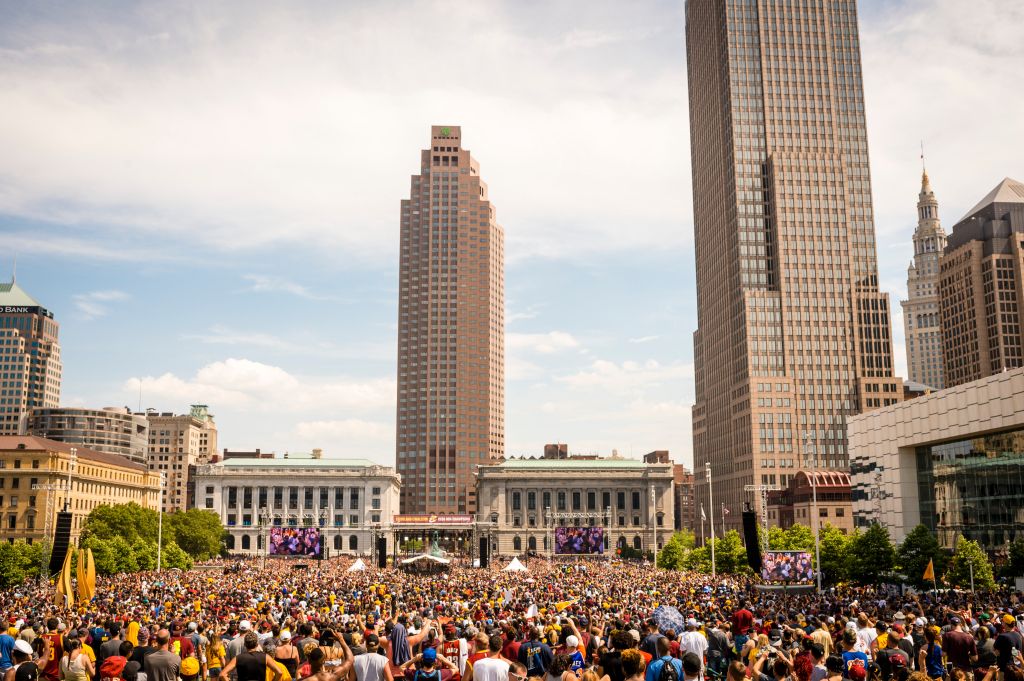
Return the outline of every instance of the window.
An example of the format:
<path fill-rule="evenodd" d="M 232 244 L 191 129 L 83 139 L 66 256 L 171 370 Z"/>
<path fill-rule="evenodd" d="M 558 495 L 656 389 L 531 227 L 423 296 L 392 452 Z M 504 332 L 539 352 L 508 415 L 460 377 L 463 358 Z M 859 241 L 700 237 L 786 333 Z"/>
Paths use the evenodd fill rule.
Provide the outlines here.
<path fill-rule="evenodd" d="M 358 537 L 355 535 L 351 535 L 349 538 L 349 550 L 354 551 L 358 551 Z"/>
<path fill-rule="evenodd" d="M 334 502 L 335 508 L 343 508 L 343 488 L 335 488 Z"/>
<path fill-rule="evenodd" d="M 611 492 L 603 492 L 602 497 L 602 510 L 606 509 L 611 507 Z"/>
<path fill-rule="evenodd" d="M 252 490 L 249 486 L 243 489 L 243 508 L 252 508 L 252 497 L 253 499 Z M 245 543 L 245 539 L 243 537 L 243 544 Z"/>
<path fill-rule="evenodd" d="M 214 492 L 214 487 L 212 486 L 206 486 L 206 494 L 213 494 Z"/>
<path fill-rule="evenodd" d="M 532 491 L 527 492 L 527 506 L 528 510 L 536 510 L 536 492 Z"/>
<path fill-rule="evenodd" d="M 234 550 L 235 546 L 235 539 L 234 535 L 229 534 L 225 541 L 226 548 L 229 550 Z"/>
<path fill-rule="evenodd" d="M 303 498 L 304 506 L 303 504 L 304 509 L 309 510 L 313 508 L 313 503 L 314 499 L 313 494 L 313 488 L 305 488 Z"/>
<path fill-rule="evenodd" d="M 641 506 L 641 493 L 635 490 L 632 494 L 632 510 L 640 510 Z"/>
<path fill-rule="evenodd" d="M 290 487 L 289 490 L 288 508 L 297 509 L 299 504 L 298 499 L 298 488 L 294 487 Z"/>
<path fill-rule="evenodd" d="M 596 492 L 587 492 L 587 510 L 590 511 L 596 510 Z"/>
<path fill-rule="evenodd" d="M 542 495 L 542 506 L 545 508 L 551 508 L 551 493 L 546 491 Z"/>
<path fill-rule="evenodd" d="M 531 535 L 528 539 L 528 550 L 536 551 L 537 547 L 536 537 Z"/>
<path fill-rule="evenodd" d="M 582 506 L 582 496 L 580 492 L 577 491 L 572 493 L 572 510 L 577 511 L 581 510 Z"/>
<path fill-rule="evenodd" d="M 12 479 L 11 489 L 19 489 L 20 485 L 20 478 L 16 477 Z"/>
<path fill-rule="evenodd" d="M 282 508 L 283 504 L 283 488 L 279 487 L 274 487 L 274 508 L 278 509 Z"/>
<path fill-rule="evenodd" d="M 559 491 L 557 494 L 557 510 L 563 511 L 566 510 L 566 493 L 563 491 Z"/>
<path fill-rule="evenodd" d="M 359 516 L 354 514 L 349 516 L 349 522 L 350 526 L 355 527 L 359 525 Z"/>
<path fill-rule="evenodd" d="M 205 508 L 208 509 L 213 509 L 213 505 L 214 501 L 213 498 L 207 497 L 205 500 Z"/>
<path fill-rule="evenodd" d="M 380 510 L 381 506 L 381 500 L 378 498 L 373 498 L 371 501 L 371 508 L 374 510 Z"/>
<path fill-rule="evenodd" d="M 350 510 L 359 510 L 359 488 L 352 488 L 350 491 L 350 504 L 349 506 Z"/>
<path fill-rule="evenodd" d="M 845 511 L 846 510 L 841 507 L 837 507 L 835 510 L 835 516 L 838 517 L 844 517 Z"/>
<path fill-rule="evenodd" d="M 620 526 L 624 526 L 625 524 L 625 517 L 620 515 L 618 518 L 618 525 Z"/>
<path fill-rule="evenodd" d="M 241 546 L 242 550 L 249 550 L 251 546 L 251 539 L 249 535 L 242 535 L 241 540 Z"/>
<path fill-rule="evenodd" d="M 642 544 L 641 537 L 639 536 L 635 536 L 633 540 L 633 548 L 636 550 L 641 550 L 642 548 Z"/>
<path fill-rule="evenodd" d="M 824 507 L 819 509 L 819 517 L 826 518 L 828 517 L 828 507 Z"/>
<path fill-rule="evenodd" d="M 334 517 L 334 525 L 339 527 L 343 525 L 344 518 L 343 514 L 336 514 Z M 335 548 L 341 548 L 340 547 Z"/>
<path fill-rule="evenodd" d="M 640 517 L 638 516 L 633 516 L 632 523 L 634 527 L 639 527 L 640 525 Z"/>
<path fill-rule="evenodd" d="M 512 510 L 517 511 L 521 510 L 521 493 L 517 491 L 512 493 Z"/>
<path fill-rule="evenodd" d="M 518 535 L 513 538 L 513 550 L 517 552 L 521 551 L 522 546 L 521 539 Z"/>
<path fill-rule="evenodd" d="M 334 549 L 340 551 L 343 547 L 343 540 L 341 535 L 336 535 L 334 538 Z"/>
<path fill-rule="evenodd" d="M 329 496 L 327 488 L 321 488 L 319 494 L 319 508 L 323 509 L 327 508 Z"/>
<path fill-rule="evenodd" d="M 621 509 L 625 509 L 626 503 L 625 498 L 625 492 L 619 491 L 616 495 L 616 507 L 621 510 Z"/>
<path fill-rule="evenodd" d="M 517 515 L 513 517 L 513 527 L 520 527 L 521 525 L 521 517 Z"/>
<path fill-rule="evenodd" d="M 258 493 L 258 508 L 262 509 L 267 507 L 268 495 L 268 490 L 264 487 L 260 487 Z"/>
<path fill-rule="evenodd" d="M 227 525 L 229 526 L 233 526 L 237 524 L 237 516 L 234 514 L 229 514 L 227 517 Z"/>
<path fill-rule="evenodd" d="M 376 496 L 381 494 L 381 487 L 373 487 L 371 491 L 371 494 Z"/>

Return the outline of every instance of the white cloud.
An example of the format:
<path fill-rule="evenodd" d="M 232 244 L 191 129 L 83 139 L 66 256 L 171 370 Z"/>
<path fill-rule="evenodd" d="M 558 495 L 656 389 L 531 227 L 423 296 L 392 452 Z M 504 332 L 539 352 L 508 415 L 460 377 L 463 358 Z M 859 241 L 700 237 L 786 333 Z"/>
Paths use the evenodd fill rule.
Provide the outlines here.
<path fill-rule="evenodd" d="M 694 375 L 693 363 L 681 363 L 663 364 L 653 359 L 640 362 L 630 360 L 620 363 L 603 360 L 595 360 L 588 369 L 572 374 L 559 377 L 557 380 L 571 387 L 588 389 L 598 387 L 611 391 L 627 391 L 642 387 L 647 387 L 666 384 L 676 384 L 682 390 L 682 382 L 691 383 Z"/>
<path fill-rule="evenodd" d="M 113 290 L 101 290 L 80 294 L 74 294 L 72 298 L 75 308 L 82 319 L 91 320 L 105 316 L 110 312 L 109 303 L 124 301 L 131 297 L 123 291 Z"/>
<path fill-rule="evenodd" d="M 393 457 L 395 430 L 392 423 L 349 418 L 339 420 L 301 421 L 294 427 L 294 436 L 296 443 L 312 448 L 323 448 L 325 457 L 370 458 L 377 461 L 387 462 L 386 465 L 394 465 L 388 459 Z"/>
<path fill-rule="evenodd" d="M 507 333 L 505 340 L 506 347 L 511 353 L 519 351 L 543 354 L 551 354 L 569 349 L 578 348 L 581 344 L 571 334 L 561 331 L 552 331 L 547 333 Z"/>
<path fill-rule="evenodd" d="M 629 339 L 629 342 L 635 344 L 639 344 L 651 342 L 659 339 L 661 335 L 648 335 Z"/>
<path fill-rule="evenodd" d="M 245 290 L 249 292 L 261 293 L 270 292 L 277 292 L 290 294 L 299 297 L 314 300 L 327 300 L 326 296 L 317 295 L 305 286 L 296 283 L 280 277 L 250 274 L 242 277 L 251 283 Z"/>
<path fill-rule="evenodd" d="M 140 383 L 145 404 L 166 402 L 177 404 L 204 402 L 219 410 L 244 410 L 263 413 L 317 413 L 345 411 L 364 411 L 395 406 L 396 381 L 392 378 L 363 380 L 333 377 L 296 376 L 279 367 L 249 360 L 232 358 L 211 363 L 199 369 L 193 377 L 184 379 L 172 373 L 166 373 L 160 376 L 132 377 L 123 384 L 123 393 L 138 396 Z"/>

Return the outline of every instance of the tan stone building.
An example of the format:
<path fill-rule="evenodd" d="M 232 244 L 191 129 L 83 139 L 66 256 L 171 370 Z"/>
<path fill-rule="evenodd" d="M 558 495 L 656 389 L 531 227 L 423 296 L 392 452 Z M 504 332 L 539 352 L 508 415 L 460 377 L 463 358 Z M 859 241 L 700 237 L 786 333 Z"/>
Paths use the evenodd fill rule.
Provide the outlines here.
<path fill-rule="evenodd" d="M 939 293 L 946 385 L 955 386 L 1024 365 L 1024 347 L 1021 330 L 1024 321 L 1024 184 L 1007 177 L 974 207 L 953 228 L 940 264 Z"/>
<path fill-rule="evenodd" d="M 120 456 L 33 436 L 0 436 L 0 509 L 4 540 L 36 542 L 53 535 L 56 523 L 56 513 L 62 510 L 69 501 L 67 486 L 70 465 L 70 510 L 72 514 L 72 539 L 76 540 L 81 530 L 84 519 L 95 507 L 104 504 L 123 504 L 133 502 L 156 510 L 159 497 L 159 474 L 150 471 L 142 464 L 134 463 Z"/>
<path fill-rule="evenodd" d="M 946 235 L 938 216 L 938 203 L 926 172 L 922 176 L 922 185 L 917 206 L 918 223 L 913 236 L 914 257 L 908 269 L 907 288 L 908 295 L 907 300 L 902 301 L 909 380 L 936 389 L 941 389 L 945 386 L 938 290 L 939 274 L 939 263 L 946 245 Z"/>
<path fill-rule="evenodd" d="M 398 382 L 396 433 L 396 464 L 403 481 L 401 504 L 403 513 L 472 513 L 476 506 L 473 468 L 504 455 L 504 232 L 498 222 L 477 162 L 461 144 L 461 129 L 457 126 L 432 126 L 430 148 L 421 152 L 420 174 L 412 176 L 410 198 L 401 202 L 401 241 L 398 338 Z"/>
<path fill-rule="evenodd" d="M 60 348 L 58 340 L 59 326 L 52 313 L 25 292 L 12 277 L 11 283 L 0 283 L 0 365 L 3 369 L 0 379 L 0 434 L 20 434 L 25 432 L 28 416 L 32 409 L 59 406 L 62 375 Z"/>
<path fill-rule="evenodd" d="M 696 401 L 692 413 L 696 471 L 711 465 L 714 503 L 728 507 L 727 526 L 739 530 L 743 501 L 761 507 L 746 485 L 787 485 L 795 472 L 809 463 L 818 470 L 848 471 L 847 416 L 900 401 L 902 384 L 893 374 L 889 299 L 879 290 L 856 3 L 781 3 L 764 0 L 742 4 L 720 0 L 688 0 L 685 10 L 695 237 L 698 325 L 694 338 Z M 708 485 L 697 484 L 697 503 L 708 507 Z"/>
<path fill-rule="evenodd" d="M 920 523 L 934 531 L 943 547 L 951 550 L 960 536 L 976 541 L 991 552 L 1005 552 L 1008 543 L 1024 536 L 1024 368 L 1015 368 L 849 419 L 849 434 L 852 459 L 852 495 L 856 527 L 864 527 L 876 521 L 888 528 L 893 541 L 899 542 Z"/>
<path fill-rule="evenodd" d="M 801 471 L 793 476 L 785 489 L 768 492 L 768 525 L 788 529 L 796 523 L 812 529 L 829 523 L 846 533 L 852 532 L 854 524 L 851 502 L 851 485 L 849 473 L 834 471 Z"/>
<path fill-rule="evenodd" d="M 149 423 L 144 415 L 131 413 L 128 408 L 109 407 L 99 410 L 67 407 L 32 409 L 28 420 L 27 433 L 33 435 L 112 454 L 123 456 L 136 463 L 147 464 Z"/>
<path fill-rule="evenodd" d="M 163 499 L 164 511 L 184 510 L 193 506 L 193 487 L 192 474 L 197 466 L 209 463 L 218 453 L 216 424 L 206 405 L 192 405 L 189 414 L 176 415 L 170 412 L 160 413 L 149 411 L 145 413 L 149 426 L 149 442 L 148 463 L 150 470 L 167 472 L 167 484 Z"/>
<path fill-rule="evenodd" d="M 624 546 L 647 551 L 668 541 L 673 531 L 673 472 L 671 463 L 646 463 L 640 460 L 620 458 L 594 458 L 578 459 L 570 458 L 514 459 L 482 466 L 477 469 L 477 491 L 480 503 L 477 513 L 478 531 L 490 535 L 492 552 L 504 556 L 534 552 L 547 555 L 553 553 L 555 532 L 557 527 L 600 527 L 604 528 L 605 556 Z"/>

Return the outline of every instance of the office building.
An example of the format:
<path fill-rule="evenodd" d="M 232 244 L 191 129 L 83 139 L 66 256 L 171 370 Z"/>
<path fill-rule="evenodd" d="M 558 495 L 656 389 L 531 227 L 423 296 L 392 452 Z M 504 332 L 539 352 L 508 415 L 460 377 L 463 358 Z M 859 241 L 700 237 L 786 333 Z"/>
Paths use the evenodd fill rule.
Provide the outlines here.
<path fill-rule="evenodd" d="M 381 466 L 362 459 L 325 459 L 320 449 L 308 454 L 291 453 L 281 458 L 230 458 L 220 463 L 199 465 L 195 473 L 197 507 L 217 512 L 227 532 L 227 548 L 231 553 L 257 555 L 266 552 L 266 537 L 272 527 L 320 527 L 324 546 L 330 555 L 341 554 L 369 555 L 373 550 L 374 532 L 387 534 L 391 551 L 391 533 L 387 531 L 398 511 L 400 480 L 393 468 Z"/>
<path fill-rule="evenodd" d="M 149 422 L 144 415 L 134 414 L 127 408 L 106 407 L 100 410 L 68 407 L 34 409 L 30 412 L 27 429 L 28 434 L 112 454 L 122 456 L 135 463 L 147 464 Z"/>
<path fill-rule="evenodd" d="M 72 542 L 77 541 L 85 519 L 92 510 L 100 505 L 135 503 L 156 510 L 159 497 L 159 474 L 148 471 L 145 465 L 133 462 L 124 457 L 39 437 L 1 435 L 0 440 L 0 511 L 2 515 L 3 541 L 25 540 L 30 543 L 52 537 L 56 527 L 56 514 L 67 506 L 72 515 Z M 70 478 L 70 494 L 67 486 Z"/>
<path fill-rule="evenodd" d="M 800 471 L 790 479 L 786 488 L 767 492 L 768 525 L 788 529 L 797 524 L 810 528 L 821 527 L 828 523 L 846 533 L 853 531 L 854 524 L 851 503 L 851 481 L 848 473 L 833 471 Z M 815 514 L 819 520 L 815 524 Z"/>
<path fill-rule="evenodd" d="M 0 381 L 0 434 L 21 434 L 25 432 L 29 413 L 32 409 L 57 407 L 60 401 L 61 379 L 61 359 L 58 338 L 59 326 L 52 313 L 24 291 L 13 277 L 10 283 L 0 283 L 0 366 L 4 367 Z"/>
<path fill-rule="evenodd" d="M 561 527 L 603 527 L 603 554 L 607 555 L 624 546 L 643 551 L 663 546 L 673 533 L 673 472 L 671 463 L 646 463 L 640 460 L 620 458 L 570 458 L 511 459 L 480 466 L 477 470 L 477 489 L 480 505 L 477 514 L 477 532 L 489 535 L 493 552 L 502 557 L 531 552 L 553 554 L 555 529 Z"/>
<path fill-rule="evenodd" d="M 699 518 L 695 498 L 696 478 L 693 472 L 689 471 L 681 464 L 673 464 L 674 530 L 688 530 L 698 535 Z"/>
<path fill-rule="evenodd" d="M 217 453 L 217 430 L 213 415 L 209 413 L 207 405 L 192 405 L 188 414 L 160 413 L 150 410 L 144 413 L 149 425 L 149 442 L 148 465 L 151 470 L 167 472 L 167 483 L 163 499 L 163 511 L 185 510 L 194 506 L 194 486 L 192 477 L 195 467 L 210 462 Z"/>
<path fill-rule="evenodd" d="M 902 301 L 909 380 L 938 390 L 944 387 L 944 369 L 938 292 L 939 272 L 939 262 L 946 245 L 946 235 L 938 216 L 938 203 L 930 184 L 928 173 L 924 172 L 917 206 L 918 223 L 913 235 L 914 257 L 908 269 L 907 284 L 907 300 Z"/>
<path fill-rule="evenodd" d="M 1024 323 L 1024 284 L 1024 184 L 1006 177 L 953 227 L 940 263 L 939 293 L 946 386 L 955 386 L 1024 365 L 1021 330 Z"/>
<path fill-rule="evenodd" d="M 402 508 L 405 513 L 471 513 L 475 508 L 474 467 L 504 455 L 504 236 L 475 159 L 462 146 L 459 126 L 432 126 L 430 147 L 421 152 L 420 174 L 412 176 L 410 198 L 402 201 L 398 339 L 398 382 L 396 433 L 396 463 L 403 480 Z"/>
<path fill-rule="evenodd" d="M 709 506 L 704 464 L 711 465 L 716 518 L 723 503 L 728 509 L 727 526 L 739 530 L 743 501 L 761 507 L 749 486 L 786 486 L 795 472 L 805 466 L 831 471 L 848 471 L 846 416 L 901 400 L 902 382 L 893 375 L 889 298 L 879 291 L 856 7 L 854 0 L 825 3 L 739 2 L 732 0 L 688 0 L 685 10 L 697 282 L 698 328 L 694 336 L 696 401 L 692 413 L 698 504 Z"/>
<path fill-rule="evenodd" d="M 894 542 L 901 542 L 919 523 L 936 533 L 942 547 L 952 550 L 958 537 L 967 537 L 993 552 L 1005 552 L 1008 543 L 1024 537 L 1024 367 L 1009 370 L 849 419 L 849 435 L 852 463 L 852 489 L 855 524 L 864 528 L 875 521 L 887 527 Z"/>

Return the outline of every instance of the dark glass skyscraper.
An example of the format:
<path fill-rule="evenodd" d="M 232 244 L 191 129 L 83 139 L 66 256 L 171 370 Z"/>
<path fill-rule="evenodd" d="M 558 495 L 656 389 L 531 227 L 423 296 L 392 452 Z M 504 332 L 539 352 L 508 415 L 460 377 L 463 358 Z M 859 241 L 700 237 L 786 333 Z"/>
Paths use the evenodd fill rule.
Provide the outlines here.
<path fill-rule="evenodd" d="M 721 528 L 721 505 L 728 507 L 727 525 L 738 527 L 742 501 L 757 502 L 756 493 L 743 489 L 749 485 L 784 486 L 799 468 L 810 465 L 829 470 L 848 470 L 845 416 L 901 400 L 901 381 L 893 375 L 888 296 L 879 292 L 855 0 L 689 0 L 685 6 L 699 327 L 695 334 L 696 402 L 693 411 L 695 468 L 699 476 L 711 462 L 716 508 L 707 510 Z M 697 483 L 698 500 L 707 507 L 708 485 Z"/>

